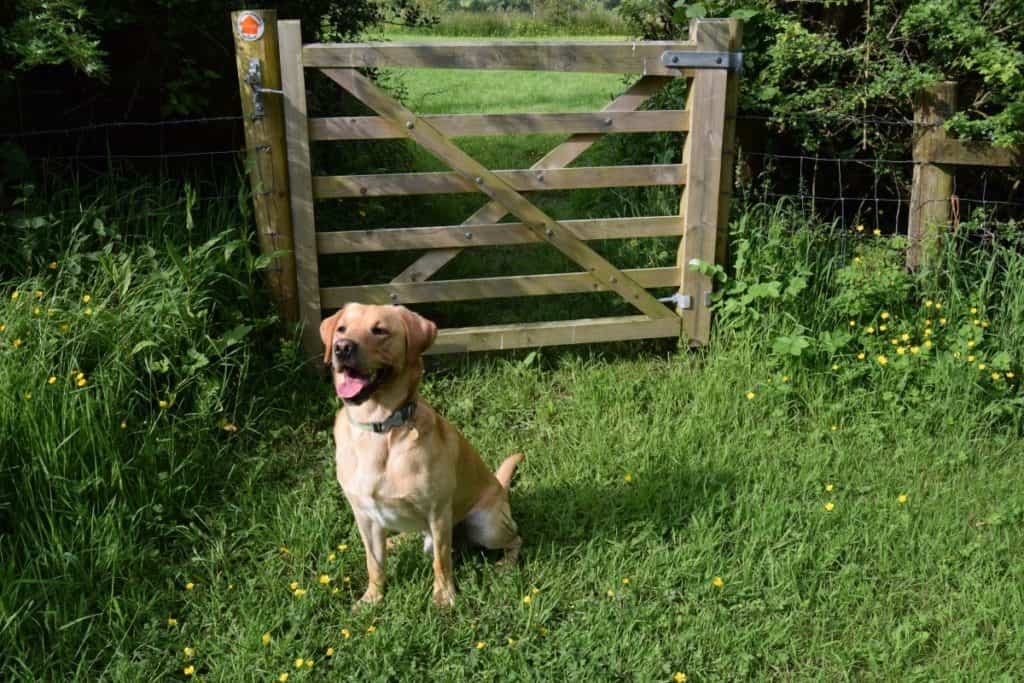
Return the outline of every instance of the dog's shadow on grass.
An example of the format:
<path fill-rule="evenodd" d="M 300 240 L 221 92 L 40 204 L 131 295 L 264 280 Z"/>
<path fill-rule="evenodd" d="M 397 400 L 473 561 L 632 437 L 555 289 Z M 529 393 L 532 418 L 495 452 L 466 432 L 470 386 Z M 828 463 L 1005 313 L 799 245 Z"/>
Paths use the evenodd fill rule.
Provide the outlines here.
<path fill-rule="evenodd" d="M 720 506 L 731 494 L 735 477 L 728 471 L 666 466 L 619 476 L 617 480 L 541 483 L 513 488 L 511 495 L 512 510 L 527 547 L 566 546 L 578 545 L 595 540 L 620 540 L 641 537 L 670 539 L 675 531 L 686 528 L 695 514 L 709 506 Z"/>

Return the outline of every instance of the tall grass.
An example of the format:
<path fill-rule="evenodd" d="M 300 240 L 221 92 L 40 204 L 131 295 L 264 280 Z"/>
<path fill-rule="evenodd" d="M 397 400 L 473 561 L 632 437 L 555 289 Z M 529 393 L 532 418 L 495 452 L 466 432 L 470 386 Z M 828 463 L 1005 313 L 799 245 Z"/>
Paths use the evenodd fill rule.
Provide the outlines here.
<path fill-rule="evenodd" d="M 178 526 L 191 524 L 197 512 L 218 501 L 216 492 L 231 484 L 239 448 L 245 448 L 271 403 L 261 384 L 294 361 L 271 351 L 266 339 L 274 323 L 257 282 L 259 265 L 245 221 L 246 195 L 201 202 L 190 188 L 139 183 L 126 191 L 112 182 L 96 190 L 28 193 L 0 227 L 6 242 L 16 247 L 7 253 L 0 289 L 0 580 L 0 671 L 45 678 L 89 672 L 142 628 L 141 615 L 161 610 L 159 592 L 167 565 L 183 559 L 185 550 L 170 541 Z M 59 651 L 73 661 L 53 659 Z"/>

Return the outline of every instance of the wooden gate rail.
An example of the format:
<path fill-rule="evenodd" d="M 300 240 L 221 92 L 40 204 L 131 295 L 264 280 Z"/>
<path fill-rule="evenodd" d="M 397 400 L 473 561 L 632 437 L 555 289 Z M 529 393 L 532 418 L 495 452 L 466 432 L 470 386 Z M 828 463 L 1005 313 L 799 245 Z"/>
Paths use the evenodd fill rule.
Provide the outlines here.
<path fill-rule="evenodd" d="M 691 23 L 691 40 L 683 42 L 472 42 L 302 45 L 298 21 L 278 22 L 292 217 L 304 349 L 311 354 L 319 349 L 318 326 L 323 311 L 354 300 L 369 303 L 416 303 L 591 292 L 614 292 L 643 315 L 442 330 L 433 349 L 435 353 L 676 336 L 682 330 L 692 344 L 708 342 L 710 281 L 690 266 L 695 259 L 714 263 L 727 216 L 731 171 L 730 155 L 737 72 L 701 62 L 740 48 L 740 24 L 733 20 L 699 20 Z M 356 70 L 368 67 L 505 69 L 638 74 L 643 77 L 600 112 L 562 113 L 416 115 Z M 480 191 L 491 200 L 459 225 L 316 232 L 315 200 Z M 556 221 L 523 194 L 551 190 L 632 186 L 673 185 L 684 187 L 679 215 Z M 390 139 L 408 137 L 452 168 L 448 172 L 315 176 L 310 172 L 310 141 Z M 466 247 L 547 243 L 581 266 L 580 272 L 435 281 L 428 279 Z M 655 131 L 689 132 L 681 164 L 566 168 L 604 134 Z M 317 258 L 323 254 L 409 250 L 429 250 L 388 284 L 320 287 Z M 571 135 L 528 169 L 490 171 L 450 141 L 453 137 L 538 133 Z M 588 240 L 682 235 L 678 259 L 675 267 L 619 269 L 585 244 Z M 317 68 L 374 111 L 374 115 L 309 119 L 306 110 L 304 69 Z M 635 111 L 666 84 L 678 77 L 693 78 L 686 110 Z M 679 287 L 675 311 L 663 305 L 646 290 L 657 287 Z M 674 63 L 697 64 L 702 68 L 675 68 Z M 510 213 L 518 222 L 499 223 Z"/>

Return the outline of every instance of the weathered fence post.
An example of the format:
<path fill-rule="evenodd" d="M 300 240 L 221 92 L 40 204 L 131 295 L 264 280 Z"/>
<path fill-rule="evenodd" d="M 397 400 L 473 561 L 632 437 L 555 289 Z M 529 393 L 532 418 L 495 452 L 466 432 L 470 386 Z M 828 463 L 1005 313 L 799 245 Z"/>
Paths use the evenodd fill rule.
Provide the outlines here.
<path fill-rule="evenodd" d="M 951 168 L 935 163 L 935 150 L 947 140 L 947 135 L 942 125 L 956 110 L 956 83 L 947 81 L 938 83 L 924 90 L 915 98 L 914 115 L 915 124 L 926 126 L 915 137 L 913 152 L 914 165 L 908 225 L 908 237 L 907 268 L 914 269 L 926 263 L 936 254 L 943 232 L 948 228 L 950 221 L 950 201 L 953 185 L 953 174 Z"/>
<path fill-rule="evenodd" d="M 680 299 L 679 311 L 683 319 L 682 329 L 691 345 L 707 345 L 710 334 L 710 296 L 713 290 L 712 278 L 691 268 L 693 261 L 724 264 L 727 258 L 727 227 L 734 161 L 735 125 L 739 72 L 731 69 L 698 69 L 690 85 L 687 101 L 690 123 L 683 150 L 683 162 L 686 166 L 686 179 L 679 210 L 684 222 L 684 235 L 677 254 L 677 264 L 681 270 Z M 689 33 L 699 52 L 724 52 L 738 50 L 742 44 L 742 22 L 731 19 L 693 20 Z"/>
<path fill-rule="evenodd" d="M 289 201 L 289 188 L 280 74 L 276 10 L 242 10 L 231 14 L 247 151 L 247 165 L 250 178 L 260 251 L 265 255 L 283 251 L 288 254 L 276 256 L 266 271 L 266 278 L 273 299 L 284 319 L 292 323 L 299 319 L 292 223 Z"/>

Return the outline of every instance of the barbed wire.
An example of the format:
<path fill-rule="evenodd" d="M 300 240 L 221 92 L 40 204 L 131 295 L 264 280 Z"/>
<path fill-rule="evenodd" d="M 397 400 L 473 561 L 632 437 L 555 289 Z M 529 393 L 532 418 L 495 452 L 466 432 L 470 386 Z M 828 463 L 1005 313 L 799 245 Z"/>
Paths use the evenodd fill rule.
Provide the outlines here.
<path fill-rule="evenodd" d="M 0 137 L 15 139 L 51 135 L 78 133 L 104 129 L 138 127 L 168 127 L 190 125 L 215 122 L 238 121 L 244 120 L 241 115 L 225 115 L 227 116 L 205 117 L 148 121 L 114 121 L 64 128 L 45 129 L 24 131 L 6 131 L 0 132 Z"/>
<path fill-rule="evenodd" d="M 240 155 L 248 151 L 244 149 L 231 149 L 229 150 L 219 150 L 154 154 L 108 154 L 86 155 L 62 155 L 31 158 L 32 161 L 45 161 L 52 160 L 56 161 L 79 160 L 103 160 L 134 159 L 138 160 L 147 159 L 166 159 L 211 156 Z"/>
<path fill-rule="evenodd" d="M 738 115 L 734 118 L 738 120 L 773 121 L 778 122 L 794 119 L 841 121 L 856 124 L 885 125 L 918 128 L 932 128 L 942 124 L 931 122 L 923 122 L 905 118 L 891 119 L 872 115 L 866 116 L 859 116 L 847 114 L 820 112 L 807 112 L 799 113 L 794 112 L 783 115 L 760 114 L 752 113 Z"/>

